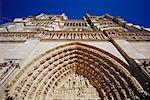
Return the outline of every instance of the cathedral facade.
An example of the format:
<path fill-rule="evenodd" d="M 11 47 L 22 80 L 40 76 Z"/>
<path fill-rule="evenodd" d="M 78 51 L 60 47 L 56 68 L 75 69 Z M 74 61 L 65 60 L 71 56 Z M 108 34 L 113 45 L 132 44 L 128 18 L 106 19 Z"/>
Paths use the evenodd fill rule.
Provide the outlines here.
<path fill-rule="evenodd" d="M 89 14 L 85 15 L 82 20 L 70 20 L 65 14 L 55 15 L 45 14 L 41 14 L 36 16 L 31 16 L 24 18 L 15 18 L 13 22 L 6 23 L 0 26 L 0 100 L 36 100 L 69 99 L 93 99 L 100 100 L 98 99 L 107 100 L 131 100 L 150 99 L 150 31 L 143 27 L 126 22 L 122 17 L 114 17 L 108 14 L 105 14 L 101 16 L 93 16 Z"/>

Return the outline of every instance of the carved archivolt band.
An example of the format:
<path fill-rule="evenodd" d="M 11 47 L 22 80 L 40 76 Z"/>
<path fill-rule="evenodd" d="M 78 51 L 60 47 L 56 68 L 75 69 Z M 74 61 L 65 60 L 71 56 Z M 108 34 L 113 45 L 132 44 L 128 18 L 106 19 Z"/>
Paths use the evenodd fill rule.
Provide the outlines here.
<path fill-rule="evenodd" d="M 26 99 L 41 100 L 46 99 L 50 99 L 55 90 L 68 76 L 73 74 L 74 73 L 82 76 L 88 79 L 91 85 L 96 88 L 97 92 L 99 93 L 99 97 L 102 99 L 124 99 L 128 98 L 133 99 L 139 99 L 146 95 L 147 95 L 137 80 L 132 76 L 128 70 L 127 70 L 129 66 L 114 56 L 107 52 L 98 48 L 84 44 L 76 42 L 60 46 L 48 51 L 37 58 L 35 59 L 29 64 L 21 71 L 17 74 L 15 78 L 10 84 L 5 91 L 6 93 L 6 98 L 12 98 L 17 100 Z"/>

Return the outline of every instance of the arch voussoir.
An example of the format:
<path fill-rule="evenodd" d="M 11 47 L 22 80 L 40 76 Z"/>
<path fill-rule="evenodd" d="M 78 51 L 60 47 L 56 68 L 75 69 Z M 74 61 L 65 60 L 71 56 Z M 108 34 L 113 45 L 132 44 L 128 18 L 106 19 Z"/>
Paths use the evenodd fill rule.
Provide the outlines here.
<path fill-rule="evenodd" d="M 130 73 L 127 68 L 128 65 L 127 65 L 117 58 L 109 53 L 103 50 L 99 49 L 95 47 L 80 43 L 71 43 L 64 45 L 60 46 L 48 51 L 35 59 L 22 70 L 10 84 L 7 89 L 8 91 L 6 96 L 8 97 L 10 96 L 14 98 L 15 99 L 37 99 L 35 100 L 47 99 L 52 96 L 53 96 L 53 91 L 55 94 L 55 90 L 59 88 L 60 85 L 64 83 L 69 75 L 76 74 L 88 79 L 90 83 L 96 90 L 99 94 L 100 99 L 122 99 L 129 98 L 131 99 L 140 98 L 141 94 L 144 93 L 142 87 Z M 133 84 L 133 82 L 136 82 L 136 85 Z M 141 88 L 139 90 L 135 89 L 137 88 Z M 21 72 L 25 72 L 22 75 Z"/>

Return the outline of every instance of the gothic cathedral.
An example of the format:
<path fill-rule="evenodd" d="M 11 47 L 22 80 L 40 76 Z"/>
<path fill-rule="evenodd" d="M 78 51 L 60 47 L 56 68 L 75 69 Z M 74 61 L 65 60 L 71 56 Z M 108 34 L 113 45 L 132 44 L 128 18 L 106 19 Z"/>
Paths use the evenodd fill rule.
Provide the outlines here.
<path fill-rule="evenodd" d="M 101 100 L 146 100 L 150 99 L 150 31 L 143 27 L 126 22 L 122 17 L 115 17 L 108 14 L 105 14 L 101 16 L 93 16 L 89 14 L 85 15 L 82 20 L 71 20 L 64 14 L 57 15 L 43 14 L 43 13 L 36 16 L 31 16 L 24 18 L 15 18 L 13 22 L 10 22 L 0 25 L 0 100 L 59 100 L 61 99 L 66 100 L 70 99 Z"/>

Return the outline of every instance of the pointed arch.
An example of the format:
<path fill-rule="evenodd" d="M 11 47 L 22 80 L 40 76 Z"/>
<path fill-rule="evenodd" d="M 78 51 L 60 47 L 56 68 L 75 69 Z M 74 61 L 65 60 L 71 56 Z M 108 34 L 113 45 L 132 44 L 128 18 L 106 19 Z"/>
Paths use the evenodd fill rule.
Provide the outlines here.
<path fill-rule="evenodd" d="M 142 87 L 136 79 L 132 76 L 128 70 L 129 70 L 129 66 L 119 59 L 113 55 L 101 49 L 85 44 L 77 42 L 72 43 L 59 46 L 46 52 L 35 59 L 22 70 L 17 75 L 7 88 L 6 97 L 11 97 L 17 99 L 25 98 L 32 99 L 43 99 L 52 96 L 52 94 L 55 90 L 60 84 L 67 77 L 73 73 L 80 75 L 87 78 L 92 86 L 95 87 L 101 99 L 112 99 L 110 98 L 119 99 L 130 98 L 132 99 L 141 98 L 145 92 Z"/>

